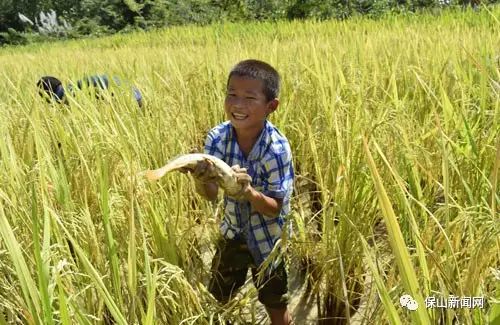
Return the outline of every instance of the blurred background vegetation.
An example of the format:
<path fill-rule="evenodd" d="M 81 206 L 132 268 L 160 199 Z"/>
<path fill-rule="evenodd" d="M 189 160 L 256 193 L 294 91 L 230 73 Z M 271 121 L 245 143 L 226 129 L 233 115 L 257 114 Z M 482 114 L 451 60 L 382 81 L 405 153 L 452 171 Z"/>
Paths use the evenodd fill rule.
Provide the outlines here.
<path fill-rule="evenodd" d="M 352 16 L 361 15 L 377 18 L 393 12 L 412 14 L 421 10 L 439 12 L 444 8 L 469 8 L 478 9 L 482 5 L 496 4 L 500 0 L 80 0 L 1 0 L 0 5 L 0 45 L 18 45 L 64 38 L 76 38 L 109 34 L 134 30 L 147 30 L 177 25 L 191 24 L 204 25 L 216 22 L 231 22 L 256 20 L 333 19 L 345 19 Z"/>

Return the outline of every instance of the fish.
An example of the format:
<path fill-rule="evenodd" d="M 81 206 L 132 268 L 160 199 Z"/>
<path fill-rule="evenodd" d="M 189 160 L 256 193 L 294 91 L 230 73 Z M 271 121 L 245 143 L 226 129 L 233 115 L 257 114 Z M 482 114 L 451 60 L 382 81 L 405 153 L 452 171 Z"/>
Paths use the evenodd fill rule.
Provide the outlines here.
<path fill-rule="evenodd" d="M 216 175 L 216 181 L 219 186 L 225 190 L 228 195 L 235 195 L 241 192 L 243 185 L 237 182 L 236 172 L 222 160 L 212 155 L 200 153 L 192 153 L 178 156 L 168 161 L 163 167 L 153 170 L 147 170 L 140 173 L 140 175 L 144 175 L 149 181 L 155 181 L 159 179 L 169 172 L 184 169 L 191 171 L 193 171 L 198 162 L 205 161 L 215 167 Z"/>

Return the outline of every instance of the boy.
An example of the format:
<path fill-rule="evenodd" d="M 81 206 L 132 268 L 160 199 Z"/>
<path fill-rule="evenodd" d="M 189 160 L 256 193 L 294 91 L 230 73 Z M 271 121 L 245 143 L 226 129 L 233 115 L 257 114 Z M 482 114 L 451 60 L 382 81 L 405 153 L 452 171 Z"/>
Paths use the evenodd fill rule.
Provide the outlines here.
<path fill-rule="evenodd" d="M 251 267 L 253 279 L 258 291 L 259 301 L 264 304 L 273 324 L 291 324 L 292 320 L 287 309 L 287 275 L 283 263 L 270 267 L 263 281 L 257 283 L 256 270 L 268 256 L 281 235 L 286 216 L 289 212 L 294 176 L 291 151 L 288 141 L 267 119 L 268 115 L 277 109 L 280 80 L 278 72 L 268 64 L 257 60 L 245 60 L 237 64 L 230 72 L 227 83 L 227 92 L 224 105 L 226 114 L 229 120 L 217 126 L 210 131 L 205 141 L 205 153 L 213 155 L 223 160 L 237 172 L 238 180 L 242 185 L 242 191 L 235 197 L 224 196 L 225 215 L 220 226 L 220 230 L 223 238 L 214 257 L 212 265 L 212 276 L 209 286 L 210 292 L 221 302 L 226 303 L 245 282 L 248 267 Z M 201 162 L 196 167 L 193 173 L 197 192 L 208 200 L 216 200 L 219 187 L 214 181 L 214 170 L 209 164 Z"/>
<path fill-rule="evenodd" d="M 37 81 L 37 86 L 39 89 L 39 94 L 44 97 L 44 93 L 51 99 L 56 101 L 58 103 L 67 103 L 67 100 L 65 96 L 65 90 L 60 80 L 52 76 L 44 76 Z M 97 98 L 100 98 L 98 91 L 109 89 L 110 80 L 106 75 L 93 75 L 95 76 L 86 77 L 81 80 L 78 80 L 76 84 L 76 88 L 81 89 L 92 87 L 96 90 L 96 94 Z M 132 87 L 132 93 L 140 108 L 143 106 L 142 94 L 140 92 L 136 87 Z M 117 86 L 121 86 L 121 80 L 116 76 L 112 78 L 112 83 Z M 69 92 L 72 93 L 75 87 L 71 83 L 68 87 Z"/>

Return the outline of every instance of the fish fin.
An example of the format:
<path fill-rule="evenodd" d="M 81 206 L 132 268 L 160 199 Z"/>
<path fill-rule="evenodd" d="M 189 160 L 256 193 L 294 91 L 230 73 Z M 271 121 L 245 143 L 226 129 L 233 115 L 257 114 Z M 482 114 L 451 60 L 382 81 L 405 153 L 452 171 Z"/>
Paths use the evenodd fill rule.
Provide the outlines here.
<path fill-rule="evenodd" d="M 158 170 L 148 170 L 144 172 L 143 171 L 144 176 L 150 181 L 154 181 L 157 180 L 163 176 L 161 172 L 162 171 L 158 172 Z"/>

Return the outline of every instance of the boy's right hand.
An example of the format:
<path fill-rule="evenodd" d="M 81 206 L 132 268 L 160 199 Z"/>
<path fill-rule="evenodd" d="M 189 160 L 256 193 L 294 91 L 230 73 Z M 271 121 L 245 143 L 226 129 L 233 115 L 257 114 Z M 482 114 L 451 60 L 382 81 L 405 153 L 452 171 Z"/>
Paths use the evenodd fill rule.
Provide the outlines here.
<path fill-rule="evenodd" d="M 190 171 L 192 176 L 199 182 L 202 183 L 215 183 L 217 179 L 217 175 L 215 167 L 213 165 L 206 161 L 199 161 L 193 170 L 191 171 L 183 168 L 183 169 L 179 170 L 184 173 Z"/>

